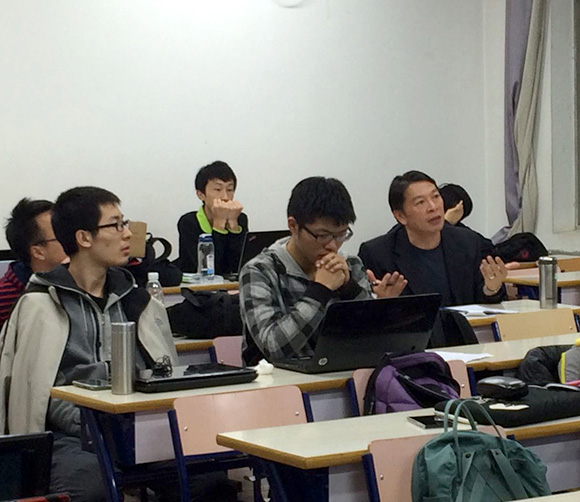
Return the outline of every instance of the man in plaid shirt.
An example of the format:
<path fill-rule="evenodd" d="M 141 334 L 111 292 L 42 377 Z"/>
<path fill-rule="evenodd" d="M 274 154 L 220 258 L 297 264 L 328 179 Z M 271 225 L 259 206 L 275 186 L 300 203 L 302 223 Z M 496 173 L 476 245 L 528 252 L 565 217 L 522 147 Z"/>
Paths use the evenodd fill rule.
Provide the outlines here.
<path fill-rule="evenodd" d="M 312 177 L 303 180 L 293 189 L 287 208 L 288 224 L 291 236 L 278 241 L 244 266 L 240 275 L 240 303 L 247 347 L 245 357 L 248 363 L 255 362 L 259 352 L 269 360 L 277 360 L 290 357 L 312 355 L 317 338 L 317 329 L 323 318 L 327 304 L 340 300 L 371 298 L 371 284 L 359 258 L 354 256 L 345 257 L 339 253 L 340 246 L 354 234 L 349 226 L 356 218 L 350 195 L 342 183 L 334 178 Z M 374 291 L 379 297 L 398 296 L 407 284 L 402 275 L 397 273 L 385 277 L 374 285 Z"/>

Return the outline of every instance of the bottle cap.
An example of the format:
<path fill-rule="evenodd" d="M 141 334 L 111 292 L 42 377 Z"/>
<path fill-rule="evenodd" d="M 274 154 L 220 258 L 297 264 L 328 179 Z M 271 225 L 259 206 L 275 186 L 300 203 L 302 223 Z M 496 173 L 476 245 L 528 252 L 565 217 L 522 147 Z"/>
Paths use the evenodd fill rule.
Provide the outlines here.
<path fill-rule="evenodd" d="M 148 280 L 151 281 L 158 281 L 159 279 L 159 273 L 157 272 L 148 272 Z"/>
<path fill-rule="evenodd" d="M 199 238 L 199 241 L 202 242 L 212 242 L 212 234 L 201 234 Z"/>

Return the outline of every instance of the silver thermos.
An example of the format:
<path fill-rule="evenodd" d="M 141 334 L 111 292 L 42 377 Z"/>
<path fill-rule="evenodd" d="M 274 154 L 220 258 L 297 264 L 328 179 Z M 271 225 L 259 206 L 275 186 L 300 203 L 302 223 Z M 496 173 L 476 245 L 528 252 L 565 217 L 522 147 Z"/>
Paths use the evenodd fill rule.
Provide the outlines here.
<path fill-rule="evenodd" d="M 133 389 L 135 376 L 135 322 L 123 322 L 121 323 L 112 323 L 111 358 L 111 386 L 113 394 L 125 395 L 133 393 Z"/>
<path fill-rule="evenodd" d="M 552 256 L 544 256 L 539 258 L 539 273 L 540 281 L 539 286 L 540 308 L 543 309 L 553 309 L 557 308 L 557 258 Z"/>

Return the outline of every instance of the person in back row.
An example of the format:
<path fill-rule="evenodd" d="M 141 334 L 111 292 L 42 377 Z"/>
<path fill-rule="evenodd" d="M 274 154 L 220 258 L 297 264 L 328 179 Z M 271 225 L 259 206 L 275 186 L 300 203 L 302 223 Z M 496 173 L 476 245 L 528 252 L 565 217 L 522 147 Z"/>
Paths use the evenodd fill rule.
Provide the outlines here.
<path fill-rule="evenodd" d="M 240 305 L 247 347 L 244 357 L 248 363 L 256 361 L 262 355 L 271 361 L 289 357 L 311 355 L 315 346 L 317 329 L 323 319 L 326 306 L 333 301 L 368 298 L 372 297 L 370 283 L 359 259 L 353 256 L 345 256 L 339 253 L 340 246 L 353 235 L 350 226 L 356 218 L 350 195 L 343 184 L 335 178 L 311 177 L 301 181 L 294 187 L 287 207 L 288 225 L 291 235 L 278 241 L 244 266 L 240 275 Z M 387 274 L 375 289 L 379 297 L 396 296 L 405 288 L 405 280 L 397 274 Z"/>
<path fill-rule="evenodd" d="M 427 175 L 418 171 L 410 171 L 393 179 L 389 191 L 389 205 L 398 223 L 386 234 L 360 245 L 359 255 L 373 279 L 396 271 L 404 275 L 408 283 L 402 292 L 406 295 L 414 294 L 439 293 L 442 297 L 442 305 L 455 305 L 479 303 L 496 303 L 505 299 L 503 280 L 507 275 L 507 268 L 501 259 L 488 256 L 482 260 L 479 235 L 466 228 L 459 228 L 445 223 L 443 201 L 435 181 Z"/>
<path fill-rule="evenodd" d="M 198 265 L 197 250 L 198 241 L 201 234 L 212 234 L 215 250 L 215 273 L 220 275 L 227 276 L 233 273 L 237 273 L 244 240 L 248 229 L 248 218 L 242 211 L 243 205 L 234 199 L 234 195 L 237 185 L 237 178 L 229 165 L 221 161 L 216 161 L 198 170 L 195 180 L 196 194 L 203 204 L 199 210 L 187 213 L 181 217 L 178 223 L 179 239 L 179 266 L 183 272 L 197 272 Z"/>
<path fill-rule="evenodd" d="M 24 291 L 31 275 L 35 272 L 47 272 L 67 258 L 61 245 L 55 237 L 51 223 L 51 214 L 53 203 L 46 200 L 33 200 L 24 197 L 13 209 L 5 227 L 8 244 L 18 259 L 10 264 L 7 271 L 0 280 L 0 329 L 8 317 L 13 306 Z"/>
<path fill-rule="evenodd" d="M 4 327 L 0 344 L 0 432 L 13 434 L 54 431 L 54 445 L 50 492 L 69 492 L 73 502 L 105 501 L 105 492 L 96 454 L 82 450 L 80 434 L 80 411 L 71 403 L 50 398 L 51 387 L 55 385 L 70 385 L 75 379 L 108 379 L 111 354 L 111 322 L 135 321 L 137 334 L 136 362 L 138 368 L 146 368 L 167 355 L 174 365 L 177 357 L 165 309 L 160 302 L 151 298 L 145 289 L 136 287 L 133 277 L 123 268 L 128 258 L 131 233 L 121 211 L 119 199 L 109 191 L 94 187 L 77 187 L 62 193 L 55 204 L 52 215 L 53 231 L 71 260 L 69 266 L 59 265 L 49 272 L 33 274 L 29 286 L 16 305 Z"/>

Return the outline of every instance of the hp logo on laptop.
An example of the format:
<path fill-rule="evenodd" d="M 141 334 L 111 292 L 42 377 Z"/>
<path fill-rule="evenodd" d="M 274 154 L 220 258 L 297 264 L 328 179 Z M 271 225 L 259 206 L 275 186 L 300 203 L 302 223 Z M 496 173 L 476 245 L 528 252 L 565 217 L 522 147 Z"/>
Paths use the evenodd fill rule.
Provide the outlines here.
<path fill-rule="evenodd" d="M 328 363 L 328 359 L 325 357 L 318 359 L 318 365 L 320 366 L 324 366 Z"/>

